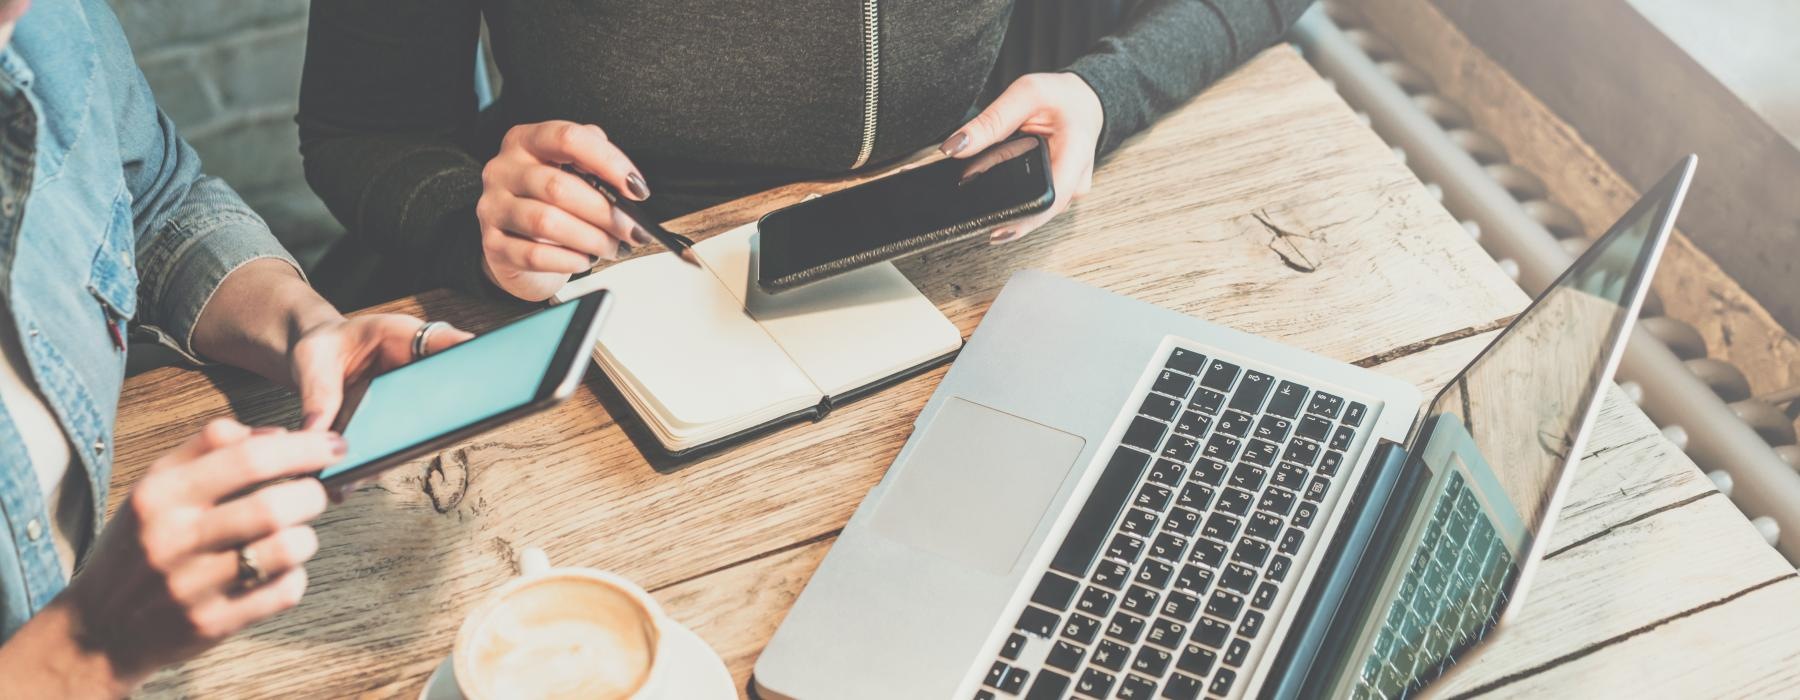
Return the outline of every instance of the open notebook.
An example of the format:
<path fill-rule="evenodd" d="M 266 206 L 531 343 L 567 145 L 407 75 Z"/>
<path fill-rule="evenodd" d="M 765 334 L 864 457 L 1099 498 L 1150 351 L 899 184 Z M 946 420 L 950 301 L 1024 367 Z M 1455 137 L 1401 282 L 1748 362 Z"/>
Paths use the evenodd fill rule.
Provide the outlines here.
<path fill-rule="evenodd" d="M 668 455 L 679 457 L 739 440 L 795 421 L 822 419 L 831 408 L 946 361 L 962 346 L 960 331 L 889 262 L 872 266 L 777 295 L 763 294 L 752 281 L 757 244 L 754 222 L 699 243 L 694 249 L 710 270 L 697 270 L 667 252 L 625 261 L 569 283 L 552 298 L 557 303 L 605 287 L 617 295 L 595 351 L 595 360 Z"/>

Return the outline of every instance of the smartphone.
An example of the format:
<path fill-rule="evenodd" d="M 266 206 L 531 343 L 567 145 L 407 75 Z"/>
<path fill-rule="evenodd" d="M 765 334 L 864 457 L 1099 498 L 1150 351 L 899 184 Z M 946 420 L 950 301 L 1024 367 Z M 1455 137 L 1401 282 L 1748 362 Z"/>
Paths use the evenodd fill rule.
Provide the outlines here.
<path fill-rule="evenodd" d="M 1023 136 L 1004 141 L 972 157 L 937 161 L 771 212 L 759 220 L 759 254 L 755 273 L 758 286 L 766 292 L 776 293 L 864 266 L 897 258 L 988 230 L 998 223 L 1044 211 L 1052 205 L 1055 195 L 1045 143 L 1037 136 Z"/>
<path fill-rule="evenodd" d="M 327 486 L 339 486 L 370 476 L 419 455 L 474 436 L 552 406 L 570 397 L 583 377 L 611 299 L 607 291 L 601 290 L 536 312 L 440 352 L 382 374 L 350 392 L 334 426 L 347 443 L 346 456 L 317 475 Z"/>

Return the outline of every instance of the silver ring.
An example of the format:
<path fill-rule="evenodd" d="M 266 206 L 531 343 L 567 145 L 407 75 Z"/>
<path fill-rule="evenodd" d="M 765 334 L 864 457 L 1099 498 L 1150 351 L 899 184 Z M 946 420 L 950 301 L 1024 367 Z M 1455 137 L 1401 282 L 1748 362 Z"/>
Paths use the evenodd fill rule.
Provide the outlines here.
<path fill-rule="evenodd" d="M 254 554 L 249 545 L 245 545 L 236 550 L 238 567 L 237 584 L 241 590 L 249 590 L 267 582 L 266 574 L 258 563 Z"/>
<path fill-rule="evenodd" d="M 427 356 L 427 344 L 430 334 L 437 329 L 448 326 L 450 324 L 440 321 L 425 322 L 416 332 L 411 343 L 412 359 L 416 361 Z"/>

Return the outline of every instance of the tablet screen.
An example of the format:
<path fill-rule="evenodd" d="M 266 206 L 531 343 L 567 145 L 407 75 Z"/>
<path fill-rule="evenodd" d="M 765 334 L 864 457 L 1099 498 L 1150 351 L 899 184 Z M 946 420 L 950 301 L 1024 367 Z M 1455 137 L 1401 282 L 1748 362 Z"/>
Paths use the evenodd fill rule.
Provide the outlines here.
<path fill-rule="evenodd" d="M 579 304 L 566 303 L 538 312 L 432 356 L 378 376 L 370 384 L 342 433 L 347 445 L 346 458 L 322 471 L 319 478 L 332 477 L 399 451 L 534 401 Z"/>

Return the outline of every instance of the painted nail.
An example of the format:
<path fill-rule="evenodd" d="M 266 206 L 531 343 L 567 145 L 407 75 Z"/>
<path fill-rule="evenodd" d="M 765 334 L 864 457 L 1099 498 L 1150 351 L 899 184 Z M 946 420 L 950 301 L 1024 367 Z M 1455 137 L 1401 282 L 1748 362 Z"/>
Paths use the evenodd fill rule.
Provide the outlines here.
<path fill-rule="evenodd" d="M 967 133 L 959 131 L 951 136 L 940 146 L 940 150 L 944 155 L 954 157 L 965 149 L 969 142 L 970 138 Z"/>
<path fill-rule="evenodd" d="M 347 442 L 339 435 L 333 432 L 329 437 L 331 448 L 331 453 L 334 458 L 342 458 L 347 452 Z"/>
<path fill-rule="evenodd" d="M 650 196 L 650 192 L 646 182 L 640 173 L 634 171 L 627 176 L 627 185 L 633 198 L 640 201 L 645 200 Z"/>
<path fill-rule="evenodd" d="M 990 236 L 990 244 L 999 244 L 1009 242 L 1015 239 L 1018 235 L 1018 231 L 1013 229 L 1007 229 L 996 232 Z"/>
<path fill-rule="evenodd" d="M 600 260 L 602 256 L 596 255 L 589 255 L 589 265 L 592 266 L 597 264 Z"/>
<path fill-rule="evenodd" d="M 633 248 L 629 243 L 619 242 L 617 246 L 617 256 L 621 258 L 628 256 L 633 252 Z"/>
<path fill-rule="evenodd" d="M 647 231 L 640 226 L 634 226 L 631 232 L 631 237 L 633 241 L 640 245 L 647 245 L 654 242 L 654 240 Z"/>

